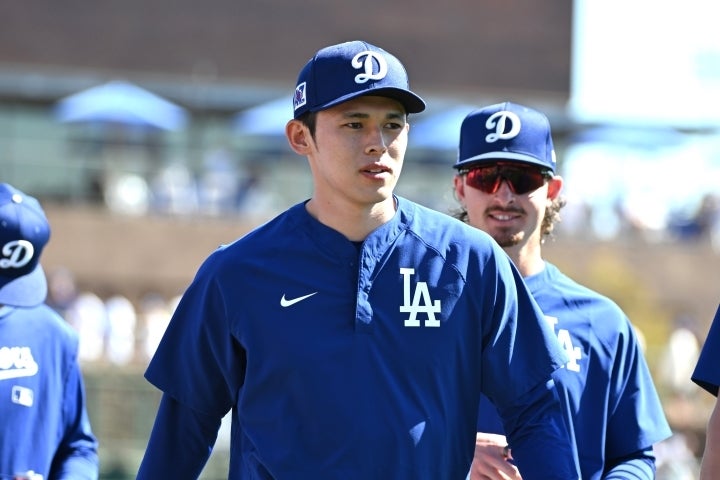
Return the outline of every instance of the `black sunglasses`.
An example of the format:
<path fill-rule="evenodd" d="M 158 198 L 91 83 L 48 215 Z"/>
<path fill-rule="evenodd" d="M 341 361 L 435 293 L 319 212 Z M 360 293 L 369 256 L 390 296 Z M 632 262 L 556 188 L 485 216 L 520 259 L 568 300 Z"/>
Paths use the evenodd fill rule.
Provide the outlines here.
<path fill-rule="evenodd" d="M 552 176 L 549 170 L 527 165 L 490 164 L 492 165 L 482 165 L 459 172 L 466 175 L 466 181 L 469 186 L 489 194 L 494 194 L 500 186 L 503 179 L 507 182 L 512 192 L 519 195 L 533 191 L 541 187 Z"/>

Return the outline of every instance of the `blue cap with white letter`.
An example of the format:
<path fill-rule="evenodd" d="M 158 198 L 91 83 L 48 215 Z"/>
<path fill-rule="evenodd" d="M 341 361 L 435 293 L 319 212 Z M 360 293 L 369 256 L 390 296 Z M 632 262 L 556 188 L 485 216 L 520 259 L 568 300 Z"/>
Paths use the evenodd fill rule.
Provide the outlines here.
<path fill-rule="evenodd" d="M 308 62 L 299 74 L 293 99 L 294 117 L 297 118 L 307 112 L 317 112 L 362 95 L 374 95 L 392 98 L 400 102 L 408 113 L 419 113 L 425 109 L 425 101 L 409 89 L 409 82 L 406 70 L 397 58 L 380 48 L 363 41 L 351 41 L 327 47 L 320 50 Z"/>

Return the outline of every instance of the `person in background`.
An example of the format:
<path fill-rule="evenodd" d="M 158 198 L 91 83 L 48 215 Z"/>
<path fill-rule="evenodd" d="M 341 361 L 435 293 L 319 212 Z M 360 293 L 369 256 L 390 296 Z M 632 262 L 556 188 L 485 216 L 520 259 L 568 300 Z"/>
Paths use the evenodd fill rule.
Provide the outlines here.
<path fill-rule="evenodd" d="M 46 304 L 47 281 L 39 258 L 50 237 L 50 227 L 39 201 L 6 183 L 0 184 L 0 478 L 71 480 L 97 479 L 99 474 L 98 445 L 92 430 L 86 409 L 83 377 L 78 361 L 78 336 L 66 321 Z"/>
<path fill-rule="evenodd" d="M 518 465 L 530 479 L 578 479 L 551 373 L 567 360 L 507 256 L 488 236 L 453 219 L 394 194 L 408 143 L 408 115 L 423 111 L 426 103 L 409 88 L 407 73 L 397 57 L 365 41 L 350 41 L 320 49 L 300 71 L 293 98 L 294 116 L 285 127 L 291 149 L 308 160 L 313 180 L 312 196 L 235 241 L 216 250 L 203 263 L 180 302 L 144 376 L 164 392 L 137 479 L 196 479 L 205 466 L 225 413 L 233 412 L 228 479 L 338 479 L 451 480 L 465 478 L 473 457 L 476 418 L 481 391 L 501 406 Z"/>
<path fill-rule="evenodd" d="M 627 317 L 613 301 L 575 282 L 542 257 L 544 239 L 551 234 L 565 201 L 560 195 L 564 180 L 556 172 L 556 159 L 549 120 L 542 112 L 511 102 L 503 102 L 469 112 L 461 126 L 458 157 L 455 164 L 454 193 L 461 206 L 454 217 L 489 234 L 507 253 L 522 275 L 530 291 L 570 359 L 554 376 L 560 392 L 583 479 L 650 479 L 655 477 L 654 444 L 669 437 L 671 433 L 635 331 Z M 494 478 L 501 472 L 511 478 L 528 478 L 508 460 L 507 423 L 503 426 L 491 401 L 484 396 L 479 415 L 475 456 L 471 472 L 471 479 Z"/>
<path fill-rule="evenodd" d="M 692 381 L 716 397 L 713 410 L 708 421 L 706 433 L 705 445 L 700 472 L 700 480 L 714 480 L 720 478 L 720 401 L 717 400 L 720 383 L 720 306 L 713 320 L 691 378 Z"/>

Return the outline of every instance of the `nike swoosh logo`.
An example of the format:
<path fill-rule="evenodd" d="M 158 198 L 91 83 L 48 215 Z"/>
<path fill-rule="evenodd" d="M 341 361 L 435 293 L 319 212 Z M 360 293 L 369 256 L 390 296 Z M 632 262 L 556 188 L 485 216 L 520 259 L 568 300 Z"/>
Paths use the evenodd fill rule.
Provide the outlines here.
<path fill-rule="evenodd" d="M 319 292 L 313 292 L 313 293 L 299 297 L 291 299 L 286 299 L 284 293 L 280 301 L 280 305 L 283 307 L 287 307 L 291 306 L 308 298 L 318 293 Z"/>

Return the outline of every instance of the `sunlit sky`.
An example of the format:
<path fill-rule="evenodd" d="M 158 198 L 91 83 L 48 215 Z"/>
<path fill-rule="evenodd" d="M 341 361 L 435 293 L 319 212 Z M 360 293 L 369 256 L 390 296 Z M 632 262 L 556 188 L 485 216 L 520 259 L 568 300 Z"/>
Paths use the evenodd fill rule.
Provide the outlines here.
<path fill-rule="evenodd" d="M 720 126 L 720 31 L 717 26 L 720 15 L 720 0 L 686 0 L 682 2 L 663 0 L 575 0 L 570 112 L 578 119 L 584 121 L 613 121 L 621 123 L 669 124 L 680 127 L 695 127 Z"/>

